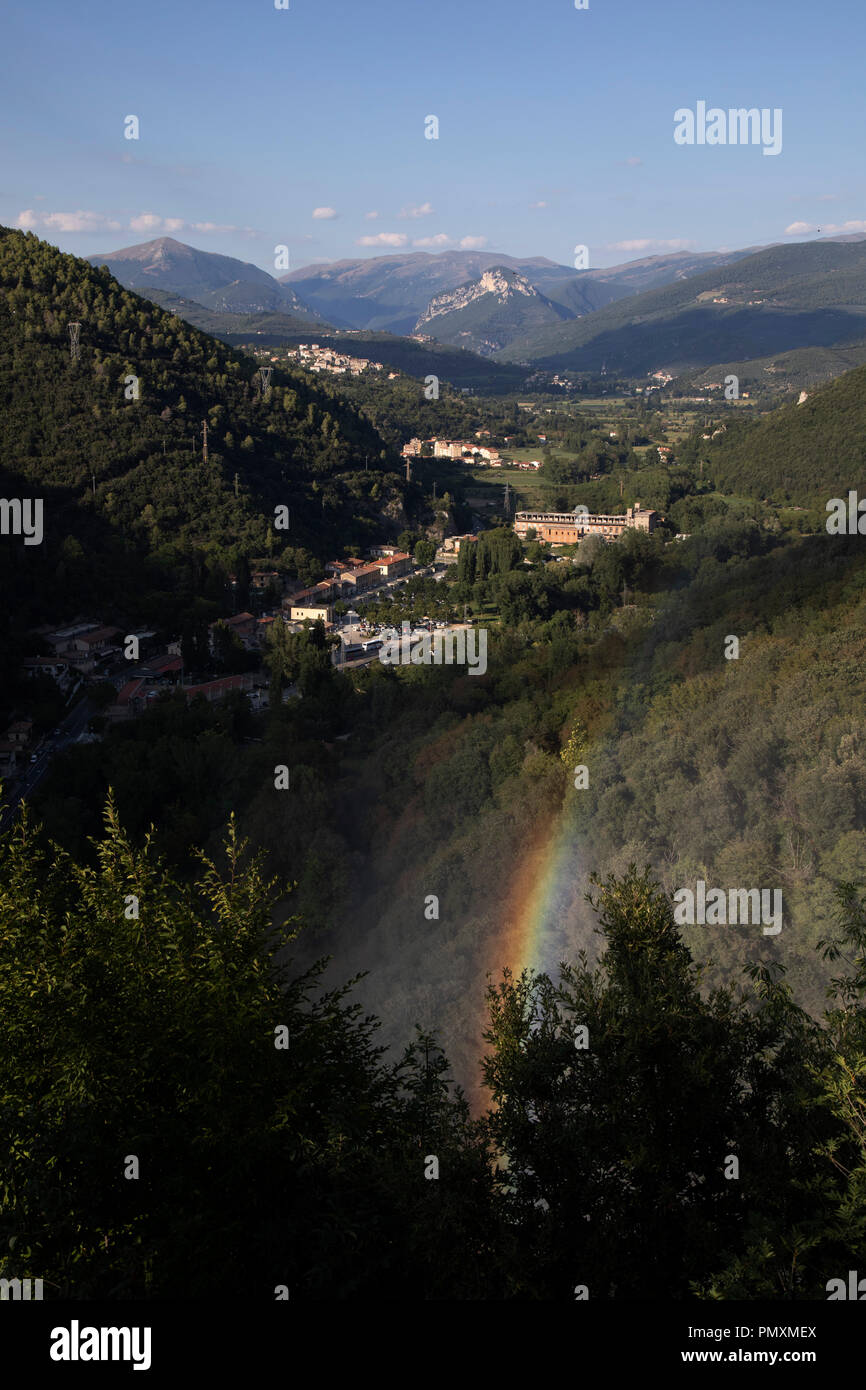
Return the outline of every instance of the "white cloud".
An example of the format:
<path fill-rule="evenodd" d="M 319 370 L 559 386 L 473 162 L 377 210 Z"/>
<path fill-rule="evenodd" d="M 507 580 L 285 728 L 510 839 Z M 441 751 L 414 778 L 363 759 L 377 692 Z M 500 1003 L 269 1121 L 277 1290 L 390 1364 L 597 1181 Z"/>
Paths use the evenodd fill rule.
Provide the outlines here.
<path fill-rule="evenodd" d="M 389 233 L 383 233 L 373 235 L 363 236 L 357 239 L 355 244 L 362 246 L 387 246 L 397 248 L 407 246 L 408 238 L 405 234 Z"/>
<path fill-rule="evenodd" d="M 610 244 L 606 249 L 627 252 L 656 252 L 660 253 L 691 249 L 692 242 L 686 239 L 674 239 L 666 240 L 660 239 L 642 238 L 622 241 Z"/>
<path fill-rule="evenodd" d="M 642 159 L 635 157 L 629 157 L 625 160 L 625 164 L 630 167 L 637 167 L 642 165 L 643 163 Z"/>
<path fill-rule="evenodd" d="M 232 224 L 218 224 L 211 222 L 202 222 L 186 223 L 179 219 L 164 219 L 163 230 L 184 230 L 195 231 L 205 234 L 242 234 L 246 236 L 257 235 L 254 228 L 242 227 Z"/>
<path fill-rule="evenodd" d="M 428 249 L 434 249 L 457 248 L 466 250 L 479 249 L 487 245 L 488 239 L 482 236 L 466 236 L 462 238 L 455 238 L 441 232 L 427 237 L 413 239 L 412 243 L 413 247 Z"/>
<path fill-rule="evenodd" d="M 163 220 L 160 216 L 150 213 L 144 213 L 130 220 L 129 226 L 130 230 L 139 231 L 143 232 L 161 230 L 163 226 Z"/>
<path fill-rule="evenodd" d="M 435 211 L 432 205 L 429 201 L 419 205 L 410 205 L 402 209 L 399 215 L 400 219 L 417 219 L 432 215 Z"/>
<path fill-rule="evenodd" d="M 22 228 L 33 230 L 38 228 L 49 229 L 65 233 L 79 233 L 106 230 L 120 230 L 123 224 L 103 214 L 92 211 L 80 210 L 73 212 L 42 213 L 30 209 L 19 213 L 16 224 Z"/>
<path fill-rule="evenodd" d="M 850 220 L 842 224 L 827 224 L 822 227 L 804 222 L 796 222 L 789 225 L 785 230 L 785 235 L 792 236 L 800 236 L 812 234 L 819 232 L 823 235 L 831 236 L 866 232 L 866 220 Z"/>
<path fill-rule="evenodd" d="M 189 222 L 179 217 L 164 217 L 147 211 L 133 216 L 126 222 L 95 211 L 85 211 L 44 213 L 29 209 L 18 214 L 17 225 L 24 229 L 41 229 L 64 233 L 87 233 L 103 231 L 119 232 L 124 230 L 153 235 L 183 232 L 197 232 L 203 234 L 237 234 L 245 236 L 259 235 L 254 228 L 210 222 Z"/>
<path fill-rule="evenodd" d="M 542 200 L 534 202 L 529 205 L 530 209 L 542 209 L 547 207 L 548 205 L 547 201 Z"/>
<path fill-rule="evenodd" d="M 337 211 L 331 207 L 318 207 L 313 210 L 312 216 L 314 220 L 331 220 L 338 217 Z"/>
<path fill-rule="evenodd" d="M 379 218 L 379 212 L 374 210 L 366 213 L 364 218 L 367 220 L 375 220 Z"/>

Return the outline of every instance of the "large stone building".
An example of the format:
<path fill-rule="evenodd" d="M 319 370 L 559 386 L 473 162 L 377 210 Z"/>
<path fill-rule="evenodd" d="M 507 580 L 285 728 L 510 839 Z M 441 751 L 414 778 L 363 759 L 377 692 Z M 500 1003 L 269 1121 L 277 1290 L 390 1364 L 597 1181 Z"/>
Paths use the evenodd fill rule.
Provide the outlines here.
<path fill-rule="evenodd" d="M 531 528 L 539 541 L 557 544 L 575 543 L 588 535 L 600 535 L 604 540 L 615 541 L 626 529 L 637 529 L 649 532 L 654 530 L 659 518 L 656 510 L 642 509 L 638 502 L 623 514 L 591 514 L 578 509 L 574 512 L 554 513 L 519 512 L 515 514 L 514 529 L 516 534 L 524 539 Z"/>

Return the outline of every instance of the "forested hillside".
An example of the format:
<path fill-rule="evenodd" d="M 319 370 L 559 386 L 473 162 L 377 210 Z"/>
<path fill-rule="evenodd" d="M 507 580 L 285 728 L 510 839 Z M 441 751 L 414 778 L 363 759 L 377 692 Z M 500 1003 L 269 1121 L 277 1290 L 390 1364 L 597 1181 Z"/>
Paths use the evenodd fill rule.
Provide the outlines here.
<path fill-rule="evenodd" d="M 708 441 L 695 441 L 695 450 L 708 460 L 708 470 L 720 490 L 758 496 L 778 493 L 804 505 L 817 505 L 822 511 L 830 497 L 847 497 L 848 490 L 866 487 L 866 366 L 856 368 L 819 389 L 800 404 L 792 404 L 779 409 L 757 422 L 726 421 L 725 433 Z"/>
<path fill-rule="evenodd" d="M 44 498 L 44 542 L 30 548 L 8 539 L 0 549 L 0 583 L 7 598 L 3 616 L 18 628 L 40 621 L 59 621 L 82 608 L 122 609 L 127 618 L 162 623 L 173 620 L 211 581 L 220 592 L 227 572 L 244 556 L 278 557 L 287 549 L 299 548 L 323 556 L 336 544 L 362 542 L 405 519 L 397 461 L 371 426 L 328 386 L 276 368 L 264 398 L 256 363 L 118 285 L 109 274 L 19 231 L 0 231 L 0 461 L 3 495 Z M 71 357 L 68 323 L 80 323 L 78 361 Z M 274 529 L 276 505 L 289 507 L 289 530 Z M 203 459 L 203 422 L 208 430 L 207 460 Z"/>

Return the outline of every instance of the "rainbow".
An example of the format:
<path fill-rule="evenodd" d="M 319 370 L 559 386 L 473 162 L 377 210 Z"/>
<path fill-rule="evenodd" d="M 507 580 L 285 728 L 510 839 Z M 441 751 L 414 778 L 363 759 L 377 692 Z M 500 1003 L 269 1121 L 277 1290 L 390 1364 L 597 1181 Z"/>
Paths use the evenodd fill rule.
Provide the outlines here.
<path fill-rule="evenodd" d="M 506 965 L 517 975 L 524 969 L 549 972 L 555 969 L 559 959 L 553 957 L 565 911 L 572 897 L 577 869 L 574 826 L 567 814 L 558 810 L 550 816 L 516 866 L 508 887 L 503 913 L 502 928 L 495 942 L 497 961 L 491 966 L 498 976 Z"/>
<path fill-rule="evenodd" d="M 561 955 L 556 952 L 562 938 L 562 924 L 573 895 L 576 875 L 575 829 L 564 809 L 551 813 L 519 857 L 507 885 L 505 899 L 499 919 L 499 928 L 491 933 L 484 953 L 487 984 L 497 987 L 502 981 L 502 972 L 507 967 L 516 979 L 523 970 L 544 972 L 554 978 Z M 491 1103 L 489 1093 L 479 1078 L 468 1087 L 468 1098 L 473 1114 L 481 1115 Z M 489 1024 L 486 989 L 478 990 L 479 1011 L 471 1027 L 479 1043 Z"/>

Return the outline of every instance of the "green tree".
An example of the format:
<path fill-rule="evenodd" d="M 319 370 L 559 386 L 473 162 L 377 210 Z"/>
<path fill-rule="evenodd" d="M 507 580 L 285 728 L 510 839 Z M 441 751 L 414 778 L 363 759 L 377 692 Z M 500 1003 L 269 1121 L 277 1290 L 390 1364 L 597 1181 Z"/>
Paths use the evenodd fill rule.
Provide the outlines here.
<path fill-rule="evenodd" d="M 292 974 L 289 952 L 301 924 L 285 914 L 286 886 L 265 879 L 230 822 L 220 863 L 201 856 L 196 884 L 181 884 L 162 865 L 152 834 L 138 850 L 123 832 L 110 799 L 92 863 L 84 867 L 45 840 L 28 819 L 0 840 L 0 1170 L 0 1278 L 39 1277 L 60 1298 L 217 1297 L 239 1288 L 272 1300 L 276 1284 L 288 1284 L 292 1298 L 400 1297 L 411 1286 L 426 1298 L 502 1297 L 504 1289 L 495 1252 L 492 1178 L 481 1132 L 448 1082 L 447 1065 L 432 1039 L 420 1037 L 397 1064 L 386 1065 L 374 1040 L 375 1024 L 341 989 L 323 990 L 316 971 Z M 434 1154 L 443 1168 L 440 1182 L 425 1181 L 426 1156 Z"/>
<path fill-rule="evenodd" d="M 492 1144 L 508 1156 L 506 1201 L 521 1230 L 521 1287 L 536 1297 L 569 1299 L 576 1284 L 587 1284 L 591 1297 L 682 1298 L 715 1268 L 720 1252 L 738 1246 L 750 1225 L 766 1234 L 790 1208 L 790 1196 L 816 1126 L 802 1105 L 811 1092 L 807 1070 L 811 1027 L 770 993 L 757 1012 L 749 998 L 724 989 L 702 997 L 699 973 L 674 926 L 671 905 L 651 876 L 631 868 L 623 878 L 609 877 L 593 900 L 607 947 L 597 968 L 565 966 L 557 986 L 545 975 L 524 974 L 489 990 L 491 1054 L 483 1070 L 495 1105 L 488 1122 Z M 732 1155 L 739 1163 L 738 1181 L 725 1176 Z"/>

